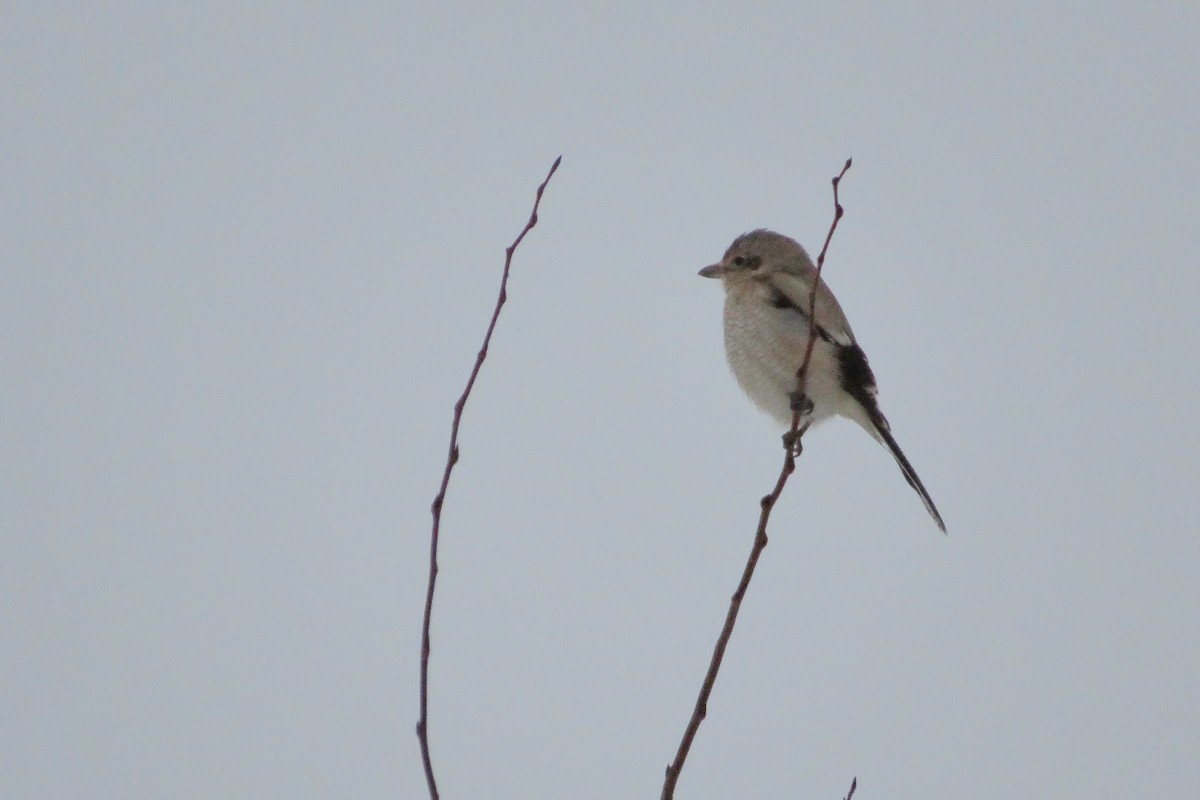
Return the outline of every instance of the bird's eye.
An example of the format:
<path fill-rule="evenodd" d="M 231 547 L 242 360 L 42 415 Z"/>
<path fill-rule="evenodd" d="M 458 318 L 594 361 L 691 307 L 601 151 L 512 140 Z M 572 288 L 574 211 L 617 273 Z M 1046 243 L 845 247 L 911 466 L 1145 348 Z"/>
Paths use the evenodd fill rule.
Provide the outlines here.
<path fill-rule="evenodd" d="M 738 266 L 742 266 L 745 264 L 746 260 L 743 256 L 737 256 L 733 259 L 733 263 Z"/>

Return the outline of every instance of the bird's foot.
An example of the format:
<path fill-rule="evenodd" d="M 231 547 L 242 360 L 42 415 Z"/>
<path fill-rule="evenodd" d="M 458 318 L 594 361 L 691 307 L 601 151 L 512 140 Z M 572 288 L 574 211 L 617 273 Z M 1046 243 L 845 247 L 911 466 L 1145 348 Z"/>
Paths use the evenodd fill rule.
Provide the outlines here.
<path fill-rule="evenodd" d="M 802 418 L 811 414 L 814 408 L 813 402 L 807 395 L 802 392 L 797 391 L 789 394 L 790 407 L 793 412 L 799 412 Z"/>
<path fill-rule="evenodd" d="M 802 439 L 803 430 L 792 431 L 788 430 L 782 436 L 783 445 L 792 457 L 797 457 L 803 452 Z"/>
<path fill-rule="evenodd" d="M 783 434 L 783 444 L 793 457 L 798 457 L 802 451 L 801 437 L 808 428 L 810 423 L 805 421 L 805 418 L 810 416 L 815 408 L 811 399 L 801 391 L 796 391 L 789 394 L 790 407 L 794 414 L 799 414 L 800 425 L 796 431 L 790 430 Z"/>

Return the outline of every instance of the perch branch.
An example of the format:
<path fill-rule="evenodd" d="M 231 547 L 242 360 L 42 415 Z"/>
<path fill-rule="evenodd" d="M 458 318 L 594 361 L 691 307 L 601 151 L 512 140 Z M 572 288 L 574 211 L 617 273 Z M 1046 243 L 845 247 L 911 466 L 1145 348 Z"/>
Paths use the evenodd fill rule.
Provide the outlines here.
<path fill-rule="evenodd" d="M 800 441 L 809 424 L 800 427 L 801 403 L 796 402 L 784 462 L 774 487 L 760 502 L 760 514 L 752 548 L 737 588 L 731 598 L 725 621 L 719 636 L 694 708 L 673 762 L 667 766 L 661 800 L 673 800 L 675 787 L 695 736 L 707 713 L 707 704 L 718 673 L 744 597 L 760 556 L 768 541 L 766 529 L 771 513 L 795 467 L 795 460 L 802 451 Z M 817 289 L 830 241 L 844 212 L 838 197 L 839 182 L 853 163 L 848 158 L 840 173 L 832 179 L 835 213 L 817 261 L 816 275 L 808 300 L 809 332 L 803 359 L 797 373 L 798 397 L 804 395 L 807 373 L 816 338 L 815 309 Z"/>

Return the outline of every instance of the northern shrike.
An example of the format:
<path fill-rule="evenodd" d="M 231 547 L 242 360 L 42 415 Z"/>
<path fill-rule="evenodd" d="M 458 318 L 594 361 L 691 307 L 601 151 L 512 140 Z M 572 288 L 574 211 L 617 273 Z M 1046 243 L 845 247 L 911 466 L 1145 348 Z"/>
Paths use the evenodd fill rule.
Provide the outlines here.
<path fill-rule="evenodd" d="M 755 404 L 790 429 L 797 388 L 797 372 L 803 359 L 809 335 L 809 299 L 817 267 L 800 244 L 790 238 L 762 228 L 739 236 L 730 246 L 719 263 L 700 269 L 699 276 L 721 279 L 726 293 L 724 308 L 724 337 L 728 361 L 738 382 Z M 943 533 L 946 528 L 936 506 L 890 431 L 890 426 L 878 406 L 876 380 L 843 312 L 831 290 L 821 280 L 815 302 L 816 337 L 803 392 L 811 406 L 803 407 L 802 423 L 817 423 L 836 414 L 855 421 L 891 452 L 903 474 Z"/>

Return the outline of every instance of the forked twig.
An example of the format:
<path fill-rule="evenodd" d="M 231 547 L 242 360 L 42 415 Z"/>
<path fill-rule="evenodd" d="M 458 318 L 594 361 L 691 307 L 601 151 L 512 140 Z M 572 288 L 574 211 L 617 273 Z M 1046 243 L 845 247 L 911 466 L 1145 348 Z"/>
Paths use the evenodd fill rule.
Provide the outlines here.
<path fill-rule="evenodd" d="M 694 708 L 673 762 L 667 766 L 661 800 L 673 800 L 676 784 L 699 726 L 707 714 L 707 703 L 716 679 L 744 597 L 760 556 L 768 541 L 766 530 L 771 512 L 795 467 L 795 459 L 801 453 L 800 441 L 808 426 L 800 427 L 802 403 L 795 402 L 784 463 L 774 487 L 760 502 L 760 515 L 752 549 L 737 588 L 732 596 L 724 625 L 719 636 Z M 797 372 L 797 399 L 804 396 L 808 369 L 816 339 L 815 309 L 817 290 L 828 247 L 844 211 L 838 199 L 839 182 L 851 166 L 852 160 L 848 158 L 840 173 L 832 179 L 835 214 L 817 260 L 817 269 L 808 301 L 809 332 L 807 344 L 801 364 Z"/>
<path fill-rule="evenodd" d="M 463 410 L 488 352 L 488 347 L 502 307 L 507 299 L 506 288 L 514 252 L 525 236 L 537 224 L 539 204 L 545 189 L 561 162 L 561 155 L 553 163 L 544 181 L 538 186 L 531 214 L 526 224 L 511 245 L 507 248 L 498 297 L 480 349 L 463 392 L 455 404 L 447 459 L 439 489 L 431 507 L 433 517 L 430 544 L 430 562 L 422 630 L 420 673 L 420 715 L 416 728 L 426 779 L 431 800 L 439 800 L 439 794 L 433 770 L 428 743 L 428 668 L 430 653 L 430 625 L 438 566 L 437 559 L 442 509 L 452 470 L 459 459 L 458 434 Z"/>

